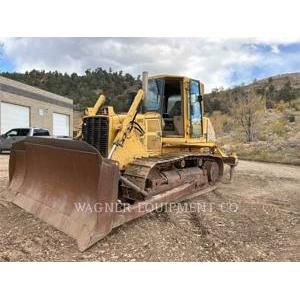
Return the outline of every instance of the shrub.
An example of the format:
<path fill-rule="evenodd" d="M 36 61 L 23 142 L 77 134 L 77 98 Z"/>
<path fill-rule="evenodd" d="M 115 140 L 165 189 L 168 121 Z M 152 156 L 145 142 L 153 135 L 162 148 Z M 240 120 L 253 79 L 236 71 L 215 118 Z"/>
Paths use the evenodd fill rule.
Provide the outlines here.
<path fill-rule="evenodd" d="M 276 111 L 281 112 L 285 111 L 288 107 L 289 105 L 289 104 L 284 102 L 284 101 L 281 100 L 276 106 Z"/>
<path fill-rule="evenodd" d="M 219 111 L 214 111 L 209 117 L 215 130 L 217 136 L 222 136 L 226 133 L 230 132 L 231 131 L 232 121 L 230 117 L 226 114 L 224 114 Z"/>
<path fill-rule="evenodd" d="M 295 121 L 295 115 L 291 114 L 289 115 L 288 116 L 288 121 L 292 123 L 296 122 Z"/>
<path fill-rule="evenodd" d="M 273 123 L 272 123 L 270 128 L 271 132 L 277 135 L 278 136 L 283 137 L 287 132 L 286 126 L 286 122 L 283 120 L 277 120 Z"/>

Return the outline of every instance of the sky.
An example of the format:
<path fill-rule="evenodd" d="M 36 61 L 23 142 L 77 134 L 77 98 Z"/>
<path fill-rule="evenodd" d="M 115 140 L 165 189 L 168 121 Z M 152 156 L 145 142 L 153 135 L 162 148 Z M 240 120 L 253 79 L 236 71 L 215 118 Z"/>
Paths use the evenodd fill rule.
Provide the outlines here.
<path fill-rule="evenodd" d="M 278 39 L 274 40 L 248 38 L 239 39 L 195 38 L 0 38 L 0 72 L 23 72 L 33 69 L 51 71 L 57 70 L 61 72 L 84 74 L 85 70 L 100 67 L 108 70 L 110 67 L 114 71 L 122 70 L 136 76 L 147 70 L 151 74 L 159 74 L 163 73 L 183 75 L 201 80 L 205 85 L 207 91 L 222 87 L 226 88 L 245 83 L 249 83 L 253 80 L 284 73 L 296 72 L 300 71 L 300 39 L 287 41 Z"/>

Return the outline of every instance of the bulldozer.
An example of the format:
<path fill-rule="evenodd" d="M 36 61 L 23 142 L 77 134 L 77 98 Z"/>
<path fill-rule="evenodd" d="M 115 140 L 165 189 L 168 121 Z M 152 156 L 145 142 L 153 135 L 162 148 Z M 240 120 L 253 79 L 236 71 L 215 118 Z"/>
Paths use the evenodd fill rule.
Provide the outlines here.
<path fill-rule="evenodd" d="M 217 145 L 213 127 L 209 119 L 204 116 L 204 105 L 203 101 L 204 87 L 202 82 L 184 76 L 166 75 L 150 76 L 144 71 L 142 81 L 142 86 L 132 97 L 127 100 L 128 108 L 123 111 L 113 106 L 105 105 L 105 96 L 101 95 L 93 108 L 87 108 L 82 121 L 82 127 L 77 137 L 71 140 L 48 138 L 29 137 L 13 145 L 9 163 L 9 198 L 12 202 L 75 239 L 80 251 L 84 251 L 110 233 L 112 229 L 168 204 L 199 196 L 215 189 L 223 174 L 225 165 L 230 165 L 230 179 L 239 158 L 233 153 L 226 156 Z"/>

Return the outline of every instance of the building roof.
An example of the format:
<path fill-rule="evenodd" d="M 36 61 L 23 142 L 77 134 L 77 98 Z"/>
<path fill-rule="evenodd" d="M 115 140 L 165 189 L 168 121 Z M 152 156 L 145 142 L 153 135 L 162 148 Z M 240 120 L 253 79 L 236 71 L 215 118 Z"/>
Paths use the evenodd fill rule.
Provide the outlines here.
<path fill-rule="evenodd" d="M 0 93 L 1 91 L 25 97 L 48 103 L 73 109 L 73 100 L 56 94 L 52 93 L 46 91 L 17 81 L 6 78 L 7 77 L 0 76 Z"/>

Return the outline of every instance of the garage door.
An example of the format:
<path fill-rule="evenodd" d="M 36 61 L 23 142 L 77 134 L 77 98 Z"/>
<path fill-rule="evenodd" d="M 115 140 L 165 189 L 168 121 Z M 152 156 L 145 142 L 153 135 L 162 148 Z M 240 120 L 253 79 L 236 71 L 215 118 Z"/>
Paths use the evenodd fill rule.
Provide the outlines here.
<path fill-rule="evenodd" d="M 69 124 L 69 116 L 64 114 L 54 113 L 53 114 L 53 135 L 58 136 L 68 136 L 70 135 Z"/>
<path fill-rule="evenodd" d="M 29 107 L 11 104 L 2 102 L 1 105 L 1 134 L 2 134 L 11 129 L 14 128 L 29 127 L 30 125 L 30 111 Z"/>

